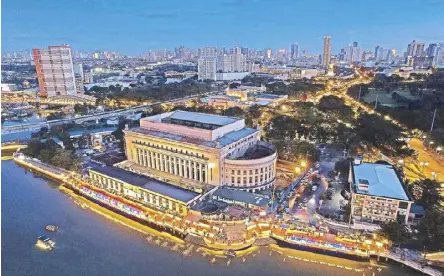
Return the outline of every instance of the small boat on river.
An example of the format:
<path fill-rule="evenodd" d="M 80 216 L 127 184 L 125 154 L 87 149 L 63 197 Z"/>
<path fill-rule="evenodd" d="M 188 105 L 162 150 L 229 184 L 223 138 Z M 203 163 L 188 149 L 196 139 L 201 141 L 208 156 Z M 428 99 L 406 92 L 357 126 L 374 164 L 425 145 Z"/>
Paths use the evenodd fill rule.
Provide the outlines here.
<path fill-rule="evenodd" d="M 56 225 L 47 225 L 45 226 L 45 230 L 46 230 L 50 232 L 54 232 L 58 231 L 59 227 Z"/>

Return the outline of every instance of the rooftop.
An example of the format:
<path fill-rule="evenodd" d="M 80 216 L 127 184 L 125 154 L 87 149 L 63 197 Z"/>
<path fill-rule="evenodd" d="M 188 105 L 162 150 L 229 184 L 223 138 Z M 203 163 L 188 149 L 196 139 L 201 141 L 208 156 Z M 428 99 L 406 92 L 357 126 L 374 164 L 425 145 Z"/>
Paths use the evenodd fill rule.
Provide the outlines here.
<path fill-rule="evenodd" d="M 224 198 L 235 201 L 248 203 L 249 204 L 262 207 L 266 207 L 268 205 L 269 199 L 266 197 L 262 195 L 252 193 L 240 190 L 231 189 L 223 187 L 219 187 L 214 193 L 213 196 L 216 196 Z"/>
<path fill-rule="evenodd" d="M 171 115 L 162 119 L 162 123 L 166 121 L 173 124 L 179 124 L 177 120 L 181 121 L 198 123 L 219 126 L 223 126 L 231 124 L 241 119 L 239 118 L 223 116 L 209 114 L 192 112 L 183 111 L 174 111 Z"/>
<path fill-rule="evenodd" d="M 88 165 L 89 169 L 97 172 L 111 177 L 132 185 L 141 187 L 145 189 L 186 203 L 197 197 L 199 194 L 195 192 L 187 190 L 162 182 L 156 180 L 148 177 L 130 172 L 116 167 L 106 166 L 101 165 L 96 163 L 90 162 Z"/>
<path fill-rule="evenodd" d="M 267 94 L 259 94 L 255 97 L 258 98 L 273 99 L 277 99 L 284 98 L 284 96 L 283 95 Z"/>
<path fill-rule="evenodd" d="M 257 129 L 248 128 L 244 128 L 236 131 L 233 131 L 217 139 L 218 140 L 211 141 L 174 134 L 158 131 L 140 128 L 135 128 L 128 131 L 138 133 L 145 135 L 149 135 L 165 139 L 173 140 L 174 141 L 192 144 L 203 146 L 211 148 L 216 148 L 219 141 L 220 146 L 223 147 L 235 142 L 252 134 L 258 131 Z"/>
<path fill-rule="evenodd" d="M 235 159 L 240 160 L 246 160 L 259 159 L 273 154 L 276 152 L 276 148 L 271 144 L 266 144 L 263 142 L 258 142 L 255 146 L 248 149 L 246 151 L 243 155 Z"/>
<path fill-rule="evenodd" d="M 94 129 L 88 129 L 74 130 L 70 130 L 69 133 L 70 137 L 74 137 L 81 136 L 84 134 L 88 133 L 91 134 L 96 134 L 101 133 L 112 132 L 116 131 L 117 127 L 116 126 L 114 127 L 106 127 Z"/>
<path fill-rule="evenodd" d="M 365 194 L 374 196 L 398 199 L 403 200 L 411 200 L 403 186 L 403 184 L 393 166 L 384 164 L 366 163 L 356 164 L 352 162 L 353 184 L 354 191 L 359 194 Z M 367 184 L 368 181 L 368 191 L 366 190 L 358 189 L 358 184 L 363 183 Z"/>

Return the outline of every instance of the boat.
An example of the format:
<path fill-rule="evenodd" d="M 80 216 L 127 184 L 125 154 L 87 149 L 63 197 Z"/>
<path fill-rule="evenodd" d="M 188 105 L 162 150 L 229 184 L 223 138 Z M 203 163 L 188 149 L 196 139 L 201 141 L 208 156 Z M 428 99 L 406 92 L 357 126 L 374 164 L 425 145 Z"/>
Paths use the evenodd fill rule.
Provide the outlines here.
<path fill-rule="evenodd" d="M 224 250 L 224 252 L 223 252 L 225 256 L 232 257 L 236 257 L 236 252 L 234 250 L 230 249 L 231 250 Z"/>
<path fill-rule="evenodd" d="M 45 236 L 39 236 L 37 240 L 36 246 L 44 250 L 48 250 L 49 251 L 53 249 L 55 245 L 55 241 L 54 243 L 49 237 Z"/>
<path fill-rule="evenodd" d="M 50 232 L 55 232 L 60 228 L 56 225 L 46 225 L 45 227 L 45 231 L 46 230 Z"/>

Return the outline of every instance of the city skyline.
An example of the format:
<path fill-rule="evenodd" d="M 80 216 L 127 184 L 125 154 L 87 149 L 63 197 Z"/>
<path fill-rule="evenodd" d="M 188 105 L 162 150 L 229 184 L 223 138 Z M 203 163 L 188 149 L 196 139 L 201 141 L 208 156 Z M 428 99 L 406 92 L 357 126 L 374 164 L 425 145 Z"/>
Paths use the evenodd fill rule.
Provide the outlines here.
<path fill-rule="evenodd" d="M 440 7 L 444 7 L 444 2 L 433 0 L 417 3 L 413 1 L 384 3 L 385 9 L 373 14 L 363 3 L 354 3 L 352 7 L 349 1 L 340 1 L 333 10 L 321 7 L 327 1 L 316 1 L 308 3 L 293 3 L 289 1 L 280 1 L 274 5 L 258 0 L 251 3 L 244 1 L 214 1 L 207 3 L 168 1 L 160 3 L 148 3 L 136 1 L 127 6 L 121 1 L 92 1 L 87 7 L 73 3 L 52 3 L 48 0 L 37 4 L 31 1 L 3 3 L 3 39 L 2 52 L 45 47 L 51 45 L 70 44 L 74 49 L 89 51 L 101 50 L 110 51 L 119 51 L 126 54 L 133 55 L 157 49 L 170 49 L 183 45 L 188 48 L 195 48 L 207 46 L 230 47 L 234 45 L 257 49 L 272 48 L 290 48 L 290 44 L 297 43 L 303 49 L 310 53 L 321 53 L 323 46 L 323 36 L 332 36 L 332 53 L 338 53 L 342 47 L 358 40 L 363 49 L 373 49 L 377 45 L 386 48 L 395 49 L 401 54 L 413 39 L 427 44 L 444 40 L 444 34 L 438 29 L 444 22 Z M 371 20 L 362 17 L 363 11 L 371 16 Z M 38 17 L 28 17 L 39 12 L 43 15 Z M 56 19 L 59 24 L 52 24 Z M 373 3 L 377 7 L 378 1 Z"/>

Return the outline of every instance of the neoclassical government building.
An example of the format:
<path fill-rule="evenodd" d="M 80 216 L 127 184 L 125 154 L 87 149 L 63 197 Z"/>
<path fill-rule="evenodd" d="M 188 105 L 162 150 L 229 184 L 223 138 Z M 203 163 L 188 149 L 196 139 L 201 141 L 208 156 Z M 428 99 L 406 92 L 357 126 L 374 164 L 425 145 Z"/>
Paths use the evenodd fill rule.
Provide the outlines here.
<path fill-rule="evenodd" d="M 271 144 L 260 141 L 260 129 L 246 128 L 244 119 L 215 115 L 181 111 L 174 111 L 140 119 L 140 128 L 124 129 L 127 160 L 118 164 L 121 168 L 158 179 L 165 182 L 197 191 L 202 191 L 205 186 L 209 184 L 213 186 L 227 186 L 251 192 L 268 189 L 274 184 L 276 175 L 276 163 L 277 155 L 276 148 Z"/>

